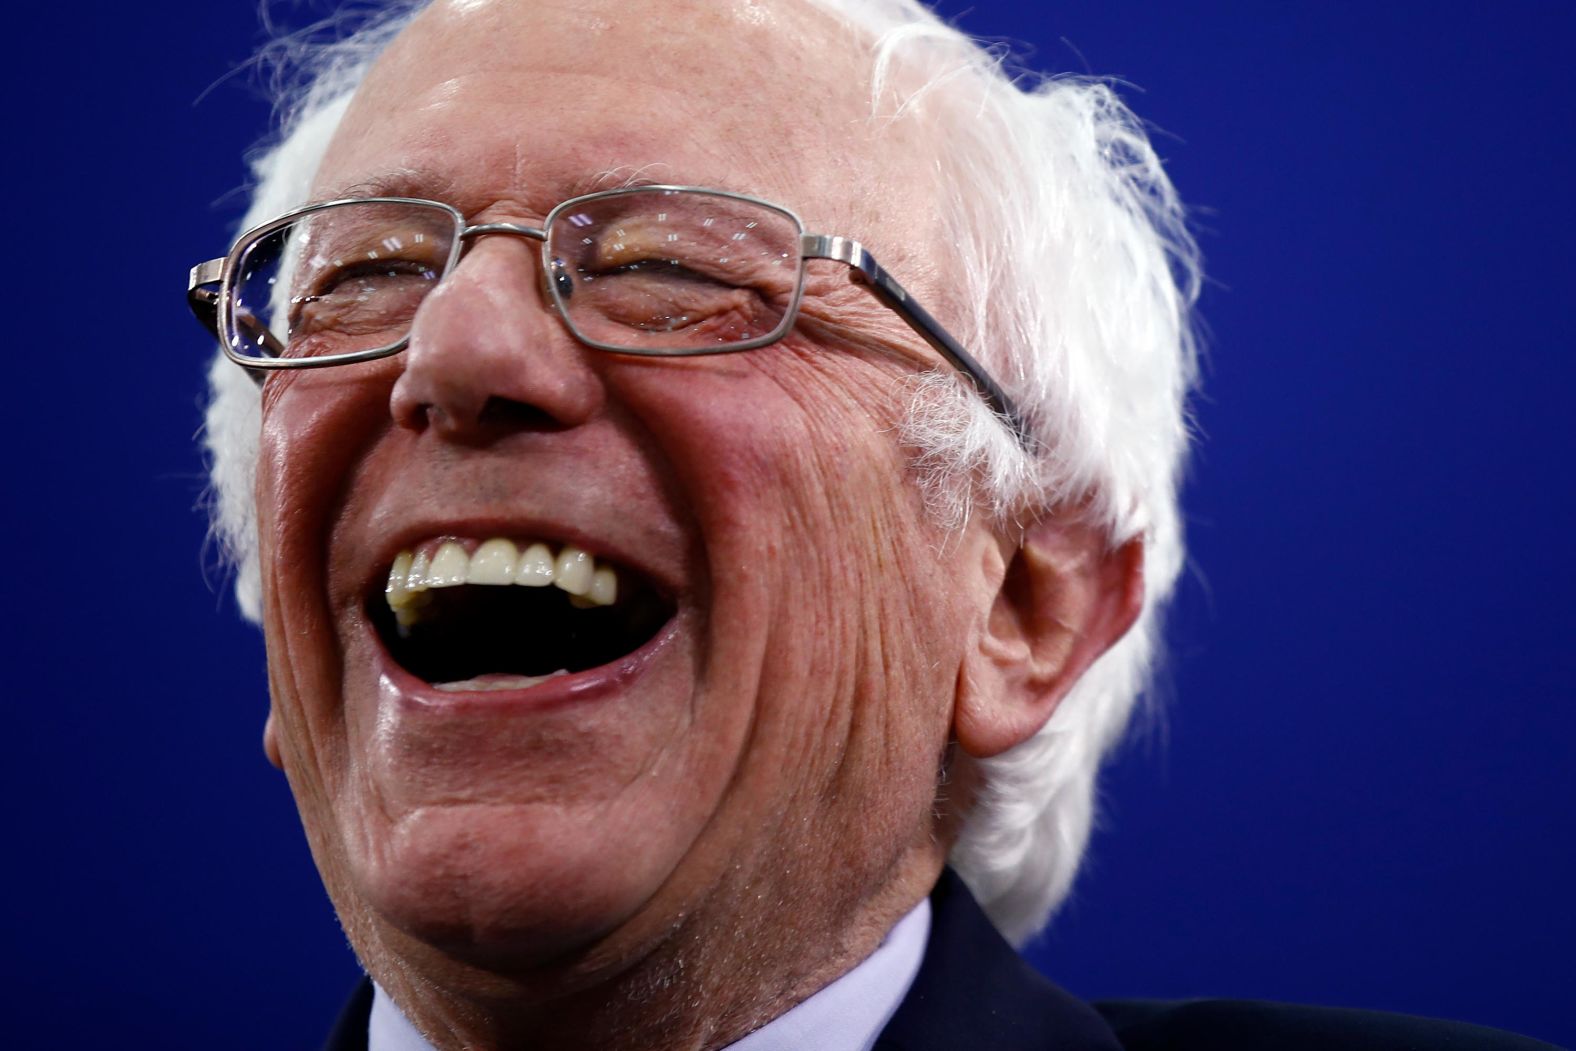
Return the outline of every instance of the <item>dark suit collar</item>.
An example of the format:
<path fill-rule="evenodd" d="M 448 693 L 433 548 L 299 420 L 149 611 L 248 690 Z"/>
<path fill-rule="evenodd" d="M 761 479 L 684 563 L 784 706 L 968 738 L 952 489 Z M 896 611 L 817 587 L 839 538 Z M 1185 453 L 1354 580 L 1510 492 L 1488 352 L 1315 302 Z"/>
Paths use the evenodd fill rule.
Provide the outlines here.
<path fill-rule="evenodd" d="M 348 1001 L 343 1007 L 329 1036 L 323 1047 L 323 1051 L 368 1051 L 369 1021 L 374 994 L 374 988 L 370 978 L 363 977 Z"/>
<path fill-rule="evenodd" d="M 1117 1037 L 1095 1010 L 1040 976 L 1002 939 L 959 878 L 946 869 L 932 894 L 932 928 L 921 968 L 909 992 L 875 1045 L 875 1051 L 952 1051 L 965 1048 L 988 1048 L 995 1051 L 1121 1051 Z"/>

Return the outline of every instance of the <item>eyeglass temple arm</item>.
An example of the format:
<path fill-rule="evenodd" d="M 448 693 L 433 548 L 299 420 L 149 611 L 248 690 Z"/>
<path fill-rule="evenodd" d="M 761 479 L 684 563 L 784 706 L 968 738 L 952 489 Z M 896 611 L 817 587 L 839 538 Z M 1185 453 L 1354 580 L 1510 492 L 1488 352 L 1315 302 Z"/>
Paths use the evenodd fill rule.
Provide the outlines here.
<path fill-rule="evenodd" d="M 216 257 L 192 268 L 189 275 L 187 298 L 189 308 L 208 332 L 222 342 L 219 315 L 219 286 L 224 259 Z M 249 313 L 236 312 L 235 323 L 260 345 L 277 356 L 283 355 L 285 349 L 265 326 Z M 267 374 L 250 368 L 247 373 L 260 385 Z"/>
<path fill-rule="evenodd" d="M 1035 445 L 1025 419 L 1011 399 L 972 356 L 894 279 L 886 272 L 860 243 L 845 237 L 814 234 L 803 234 L 800 253 L 806 258 L 822 258 L 843 262 L 852 268 L 852 278 L 868 286 L 877 297 L 900 317 L 968 379 L 995 413 L 1004 419 L 1023 449 L 1032 452 Z"/>
<path fill-rule="evenodd" d="M 220 338 L 218 313 L 219 299 L 219 286 L 224 258 L 209 259 L 193 267 L 189 273 L 187 297 L 188 306 L 201 324 L 216 338 Z"/>

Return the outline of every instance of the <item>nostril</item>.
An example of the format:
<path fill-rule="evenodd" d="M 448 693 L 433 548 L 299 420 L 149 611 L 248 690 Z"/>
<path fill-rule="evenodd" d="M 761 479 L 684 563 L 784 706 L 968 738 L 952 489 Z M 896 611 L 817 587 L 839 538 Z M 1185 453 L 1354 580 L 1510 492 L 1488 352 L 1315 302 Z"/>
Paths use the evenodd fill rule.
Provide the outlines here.
<path fill-rule="evenodd" d="M 563 425 L 546 411 L 531 404 L 493 395 L 484 404 L 477 418 L 478 426 L 510 429 L 557 430 Z"/>

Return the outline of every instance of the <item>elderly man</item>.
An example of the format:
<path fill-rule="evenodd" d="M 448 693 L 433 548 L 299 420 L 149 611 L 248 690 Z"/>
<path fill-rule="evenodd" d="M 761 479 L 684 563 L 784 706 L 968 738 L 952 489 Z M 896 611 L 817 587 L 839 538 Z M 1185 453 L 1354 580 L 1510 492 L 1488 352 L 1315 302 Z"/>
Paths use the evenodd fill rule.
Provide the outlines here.
<path fill-rule="evenodd" d="M 1090 1009 L 1036 977 L 1003 942 L 1033 933 L 1068 887 L 1089 828 L 1093 775 L 1141 689 L 1160 607 L 1182 561 L 1175 496 L 1192 364 L 1188 317 L 1198 273 L 1175 197 L 1136 123 L 1103 85 L 1060 79 L 1023 92 L 976 47 L 910 2 L 442 0 L 419 12 L 400 11 L 312 59 L 315 77 L 264 159 L 248 228 L 229 255 L 192 272 L 191 303 L 221 338 L 208 431 L 222 532 L 238 562 L 241 606 L 265 626 L 272 693 L 264 749 L 289 780 L 325 884 L 369 977 L 333 1036 L 332 1048 L 1115 1048 L 1166 1021 L 1162 1007 Z"/>

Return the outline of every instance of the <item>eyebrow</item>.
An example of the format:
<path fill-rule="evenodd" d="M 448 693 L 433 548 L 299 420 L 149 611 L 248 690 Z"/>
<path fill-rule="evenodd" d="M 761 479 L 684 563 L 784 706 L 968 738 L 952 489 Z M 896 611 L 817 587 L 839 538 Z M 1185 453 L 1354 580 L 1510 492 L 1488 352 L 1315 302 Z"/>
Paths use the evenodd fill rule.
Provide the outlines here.
<path fill-rule="evenodd" d="M 406 197 L 427 199 L 448 200 L 454 189 L 453 179 L 431 169 L 403 167 L 389 169 L 348 184 L 336 184 L 313 197 L 311 205 L 335 200 L 374 197 Z"/>
<path fill-rule="evenodd" d="M 439 201 L 458 207 L 465 215 L 468 202 L 457 199 L 462 196 L 453 177 L 433 169 L 418 167 L 400 167 L 388 169 L 349 183 L 337 183 L 313 196 L 308 205 L 315 205 L 337 200 L 377 197 L 404 197 Z M 674 184 L 674 178 L 658 178 L 648 172 L 654 165 L 639 166 L 621 165 L 579 178 L 570 183 L 562 194 L 552 199 L 551 204 L 603 190 Z"/>
<path fill-rule="evenodd" d="M 646 186 L 675 184 L 696 185 L 694 182 L 676 178 L 666 170 L 670 167 L 665 163 L 648 163 L 640 166 L 626 165 L 617 165 L 577 179 L 570 187 L 571 192 L 565 199 L 605 190 L 624 189 Z M 663 177 L 658 177 L 650 170 L 659 167 L 665 170 Z"/>

